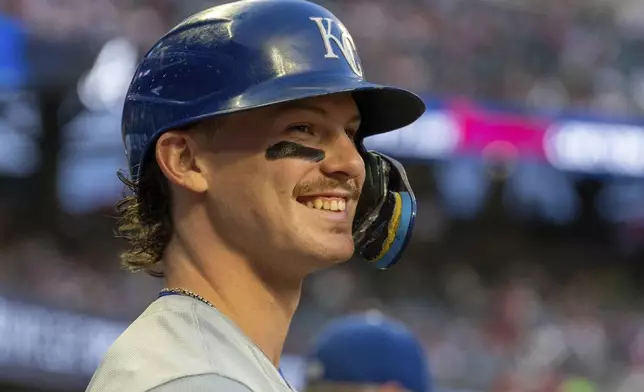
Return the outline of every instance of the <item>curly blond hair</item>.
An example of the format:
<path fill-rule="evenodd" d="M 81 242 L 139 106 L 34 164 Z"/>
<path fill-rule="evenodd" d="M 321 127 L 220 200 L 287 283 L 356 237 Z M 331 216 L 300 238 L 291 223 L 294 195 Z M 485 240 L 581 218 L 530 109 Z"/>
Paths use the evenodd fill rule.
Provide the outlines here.
<path fill-rule="evenodd" d="M 171 200 L 168 183 L 156 162 L 152 161 L 148 165 L 140 178 L 136 181 L 132 181 L 122 172 L 117 173 L 118 178 L 122 181 L 131 193 L 123 197 L 116 205 L 118 220 L 115 231 L 117 237 L 125 239 L 129 246 L 121 255 L 121 265 L 131 272 L 144 271 L 153 276 L 162 277 L 163 273 L 160 262 L 165 248 L 171 237 L 173 225 L 170 214 Z"/>

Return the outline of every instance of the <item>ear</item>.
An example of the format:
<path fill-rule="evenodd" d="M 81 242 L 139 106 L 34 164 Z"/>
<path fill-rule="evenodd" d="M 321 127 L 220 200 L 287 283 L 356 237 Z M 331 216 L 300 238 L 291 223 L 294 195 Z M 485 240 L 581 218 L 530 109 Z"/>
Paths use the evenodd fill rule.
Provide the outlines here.
<path fill-rule="evenodd" d="M 160 169 L 170 182 L 196 193 L 204 193 L 208 188 L 208 183 L 205 176 L 206 168 L 199 158 L 199 151 L 198 144 L 190 134 L 184 131 L 167 131 L 160 136 L 156 144 L 155 156 Z"/>

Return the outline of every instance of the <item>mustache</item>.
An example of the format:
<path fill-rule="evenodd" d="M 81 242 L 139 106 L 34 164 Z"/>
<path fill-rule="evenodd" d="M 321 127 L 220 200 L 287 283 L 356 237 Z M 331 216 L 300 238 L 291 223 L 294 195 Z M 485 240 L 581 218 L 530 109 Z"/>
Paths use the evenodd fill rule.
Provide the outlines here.
<path fill-rule="evenodd" d="M 354 182 L 345 182 L 329 178 L 325 178 L 325 179 L 313 182 L 299 184 L 294 188 L 293 195 L 297 197 L 309 194 L 320 193 L 335 190 L 342 190 L 349 193 L 349 199 L 354 200 L 359 200 L 361 193 L 359 186 Z"/>

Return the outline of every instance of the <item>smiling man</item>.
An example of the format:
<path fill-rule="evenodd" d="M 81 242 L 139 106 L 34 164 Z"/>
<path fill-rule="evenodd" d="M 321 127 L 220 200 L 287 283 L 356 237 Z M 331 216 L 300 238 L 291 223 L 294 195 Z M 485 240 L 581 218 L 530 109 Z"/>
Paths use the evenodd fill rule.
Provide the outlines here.
<path fill-rule="evenodd" d="M 131 178 L 121 177 L 134 193 L 118 203 L 121 219 L 117 231 L 132 245 L 123 255 L 124 264 L 133 271 L 142 270 L 165 279 L 166 289 L 114 343 L 90 383 L 87 391 L 201 391 L 254 392 L 291 390 L 278 368 L 283 344 L 300 297 L 302 282 L 309 274 L 356 257 L 384 270 L 397 261 L 406 244 L 417 208 L 403 168 L 393 159 L 364 149 L 362 141 L 367 136 L 400 128 L 414 122 L 426 109 L 420 99 L 410 92 L 365 82 L 353 39 L 339 20 L 325 8 L 300 0 L 247 0 L 210 8 L 187 19 L 161 38 L 145 56 L 135 73 L 126 98 L 122 129 Z"/>

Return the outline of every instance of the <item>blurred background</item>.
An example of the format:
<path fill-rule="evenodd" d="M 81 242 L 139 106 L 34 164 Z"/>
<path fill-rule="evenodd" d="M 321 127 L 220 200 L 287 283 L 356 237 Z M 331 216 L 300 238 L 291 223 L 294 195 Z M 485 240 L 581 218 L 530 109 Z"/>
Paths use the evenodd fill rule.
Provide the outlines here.
<path fill-rule="evenodd" d="M 354 35 L 368 79 L 407 87 L 421 94 L 429 106 L 426 115 L 411 127 L 367 140 L 367 145 L 403 160 L 420 203 L 412 242 L 401 262 L 386 274 L 364 265 L 350 264 L 313 276 L 308 283 L 285 349 L 283 368 L 293 383 L 301 388 L 304 369 L 300 360 L 320 326 L 332 316 L 375 308 L 404 321 L 423 338 L 438 391 L 545 392 L 644 392 L 644 318 L 642 297 L 644 262 L 644 1 L 636 0 L 320 0 L 341 18 Z M 155 298 L 162 282 L 146 275 L 130 275 L 119 268 L 118 254 L 123 244 L 112 237 L 114 205 L 124 192 L 115 171 L 127 168 L 120 137 L 120 115 L 124 94 L 139 58 L 164 32 L 189 14 L 222 2 L 193 0 L 0 0 L 0 391 L 82 391 L 112 340 Z"/>

